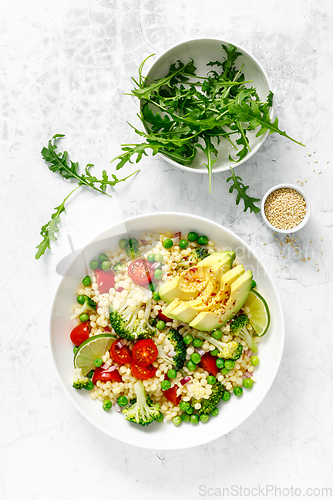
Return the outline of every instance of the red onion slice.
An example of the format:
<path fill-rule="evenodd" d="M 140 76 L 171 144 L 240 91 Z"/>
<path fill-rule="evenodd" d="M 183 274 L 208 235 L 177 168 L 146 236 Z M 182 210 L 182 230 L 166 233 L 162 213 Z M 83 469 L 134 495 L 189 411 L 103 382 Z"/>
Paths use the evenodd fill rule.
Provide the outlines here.
<path fill-rule="evenodd" d="M 151 264 L 150 263 L 150 267 L 152 270 L 156 270 L 160 265 L 160 262 L 155 262 Z"/>
<path fill-rule="evenodd" d="M 117 402 L 114 406 L 114 410 L 119 413 L 122 411 L 120 406 L 119 406 Z"/>
<path fill-rule="evenodd" d="M 182 379 L 180 381 L 181 384 L 184 385 L 191 381 L 191 377 L 189 376 L 187 376 Z"/>
<path fill-rule="evenodd" d="M 103 363 L 103 365 L 101 365 L 101 369 L 106 370 L 109 372 L 111 372 L 117 369 L 116 368 L 114 365 L 109 366 L 107 363 Z"/>
<path fill-rule="evenodd" d="M 201 356 L 202 356 L 207 353 L 206 352 L 204 349 L 198 348 L 197 347 L 196 352 Z"/>
<path fill-rule="evenodd" d="M 172 240 L 174 245 L 178 245 L 180 240 L 181 234 L 181 232 L 177 232 L 179 233 L 175 233 L 174 237 L 170 239 Z"/>
<path fill-rule="evenodd" d="M 116 343 L 115 347 L 119 349 L 120 349 L 122 348 L 124 344 L 123 344 L 122 340 L 120 340 Z"/>
<path fill-rule="evenodd" d="M 172 357 L 176 356 L 177 353 L 173 350 L 170 350 L 167 354 L 167 356 Z"/>

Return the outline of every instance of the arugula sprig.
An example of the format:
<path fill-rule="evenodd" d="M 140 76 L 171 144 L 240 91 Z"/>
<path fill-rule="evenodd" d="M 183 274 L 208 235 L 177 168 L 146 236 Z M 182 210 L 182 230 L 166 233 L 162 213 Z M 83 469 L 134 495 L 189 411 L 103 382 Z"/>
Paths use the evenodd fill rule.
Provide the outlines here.
<path fill-rule="evenodd" d="M 249 187 L 244 185 L 240 176 L 236 176 L 232 167 L 230 167 L 231 175 L 227 180 L 227 182 L 233 181 L 228 191 L 231 193 L 235 190 L 237 191 L 236 200 L 237 206 L 242 198 L 244 205 L 244 212 L 246 212 L 249 208 L 250 212 L 258 213 L 260 210 L 260 208 L 254 204 L 261 200 L 250 196 L 246 192 Z"/>
<path fill-rule="evenodd" d="M 140 66 L 138 82 L 132 78 L 136 86 L 129 95 L 136 97 L 140 100 L 141 108 L 139 117 L 144 127 L 144 132 L 134 127 L 135 132 L 145 141 L 135 144 L 122 144 L 122 153 L 112 161 L 118 160 L 116 170 L 120 169 L 128 162 L 132 163 L 135 157 L 137 163 L 150 149 L 153 155 L 160 153 L 183 165 L 191 165 L 198 151 L 202 150 L 207 159 L 203 164 L 207 167 L 209 175 L 209 193 L 211 189 L 211 178 L 214 164 L 218 154 L 217 145 L 222 141 L 228 141 L 235 152 L 229 156 L 230 163 L 238 163 L 250 152 L 249 132 L 256 131 L 256 136 L 277 133 L 301 145 L 280 129 L 278 119 L 271 120 L 270 113 L 273 103 L 273 93 L 269 92 L 266 101 L 260 101 L 256 88 L 250 85 L 252 81 L 246 81 L 243 72 L 243 66 L 239 69 L 234 65 L 241 54 L 233 45 L 222 45 L 226 55 L 221 61 L 208 62 L 209 71 L 205 77 L 196 74 L 197 69 L 192 59 L 186 64 L 179 60 L 172 64 L 167 75 L 154 81 L 143 76 L 143 70 L 146 58 Z M 234 182 L 238 201 L 243 198 L 246 209 L 253 210 L 253 203 L 248 203 L 248 196 L 239 176 L 234 178 L 232 173 L 231 178 Z"/>
<path fill-rule="evenodd" d="M 51 219 L 42 227 L 40 232 L 42 240 L 37 247 L 35 258 L 38 259 L 49 249 L 52 241 L 57 241 L 57 234 L 59 231 L 59 225 L 61 221 L 61 214 L 66 211 L 65 204 L 70 196 L 82 186 L 86 186 L 110 197 L 113 197 L 105 191 L 108 186 L 114 186 L 118 183 L 123 181 L 136 174 L 139 170 L 122 179 L 118 179 L 113 173 L 110 180 L 105 170 L 102 171 L 102 179 L 99 179 L 89 172 L 93 164 L 87 164 L 83 174 L 78 173 L 79 163 L 69 160 L 67 151 L 61 152 L 57 152 L 57 146 L 56 141 L 61 138 L 66 137 L 62 134 L 55 134 L 48 143 L 48 147 L 44 147 L 41 152 L 43 159 L 49 163 L 48 167 L 52 172 L 60 174 L 65 180 L 76 180 L 79 185 L 70 192 L 59 206 L 55 207 L 55 212 L 51 215 Z"/>

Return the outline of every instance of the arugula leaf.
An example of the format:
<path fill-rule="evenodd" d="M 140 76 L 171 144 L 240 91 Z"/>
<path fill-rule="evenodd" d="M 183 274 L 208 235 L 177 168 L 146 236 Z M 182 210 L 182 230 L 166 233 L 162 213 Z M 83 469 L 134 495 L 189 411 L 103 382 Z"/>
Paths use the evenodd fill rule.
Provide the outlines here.
<path fill-rule="evenodd" d="M 61 214 L 66 211 L 65 204 L 69 197 L 78 189 L 84 185 L 110 197 L 112 197 L 106 191 L 107 186 L 114 186 L 118 183 L 123 181 L 136 174 L 139 170 L 122 179 L 118 179 L 113 173 L 111 181 L 104 169 L 102 173 L 102 179 L 98 179 L 90 173 L 90 169 L 93 165 L 88 163 L 85 168 L 85 173 L 80 175 L 78 172 L 79 164 L 68 159 L 68 155 L 67 151 L 60 153 L 56 152 L 57 147 L 56 140 L 66 136 L 62 134 L 56 134 L 48 143 L 48 147 L 44 147 L 41 152 L 43 158 L 49 163 L 48 168 L 53 172 L 58 173 L 67 180 L 74 179 L 78 182 L 78 186 L 70 192 L 59 206 L 54 208 L 56 211 L 51 215 L 51 219 L 42 227 L 40 233 L 43 239 L 37 246 L 37 251 L 35 257 L 38 260 L 50 247 L 51 241 L 57 241 L 56 233 L 59 233 L 59 225 L 61 221 Z M 99 184 L 101 188 L 97 188 L 95 184 Z"/>
<path fill-rule="evenodd" d="M 260 210 L 260 208 L 254 204 L 261 199 L 257 199 L 248 195 L 246 192 L 249 187 L 244 185 L 242 180 L 240 176 L 236 176 L 231 166 L 230 165 L 231 175 L 227 180 L 227 182 L 233 181 L 229 189 L 229 193 L 231 193 L 235 190 L 237 191 L 236 200 L 237 206 L 242 198 L 244 205 L 244 211 L 245 213 L 249 208 L 250 212 L 258 213 Z"/>

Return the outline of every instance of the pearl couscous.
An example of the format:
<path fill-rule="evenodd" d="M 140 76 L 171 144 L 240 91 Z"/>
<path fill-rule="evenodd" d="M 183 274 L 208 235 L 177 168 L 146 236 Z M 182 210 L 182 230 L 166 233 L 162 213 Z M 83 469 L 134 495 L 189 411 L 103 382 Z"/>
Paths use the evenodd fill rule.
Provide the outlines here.
<path fill-rule="evenodd" d="M 159 295 L 160 287 L 169 280 L 196 264 L 198 260 L 221 250 L 207 237 L 191 232 L 186 235 L 169 231 L 162 234 L 151 232 L 139 235 L 137 239 L 120 239 L 118 248 L 113 251 L 106 251 L 90 263 L 91 274 L 85 277 L 76 291 L 78 304 L 73 305 L 73 317 L 79 322 L 71 334 L 75 354 L 74 359 L 75 372 L 73 386 L 77 389 L 85 388 L 90 391 L 90 397 L 101 402 L 104 410 L 122 411 L 128 420 L 146 425 L 152 421 L 172 421 L 177 426 L 183 421 L 206 422 L 210 415 L 218 415 L 217 402 L 227 401 L 233 393 L 238 397 L 243 391 L 242 387 L 251 388 L 256 381 L 253 370 L 259 361 L 244 339 L 234 335 L 229 321 L 217 331 L 204 334 L 177 319 L 169 319 L 162 314 L 167 305 Z M 140 384 L 148 409 L 154 408 L 153 417 L 135 413 L 133 418 L 133 408 L 140 400 L 137 389 Z M 238 355 L 224 357 L 216 346 L 222 344 L 229 346 L 238 344 Z M 248 308 L 244 307 L 238 313 L 250 316 Z M 259 343 L 261 337 L 253 335 L 253 346 Z M 247 327 L 250 337 L 253 333 L 250 321 Z M 100 346 L 104 346 L 104 352 L 99 352 Z M 99 353 L 94 360 L 94 352 Z"/>

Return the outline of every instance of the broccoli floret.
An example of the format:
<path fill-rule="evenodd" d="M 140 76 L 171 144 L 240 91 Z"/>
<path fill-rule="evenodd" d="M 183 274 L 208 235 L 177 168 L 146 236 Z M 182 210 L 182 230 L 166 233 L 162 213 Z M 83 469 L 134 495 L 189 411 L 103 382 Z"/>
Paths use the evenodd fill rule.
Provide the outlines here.
<path fill-rule="evenodd" d="M 151 399 L 147 394 L 144 386 L 141 379 L 134 384 L 134 389 L 136 396 L 136 401 L 132 405 L 128 407 L 123 410 L 126 420 L 136 423 L 143 426 L 150 424 L 158 418 L 160 414 L 160 407 L 159 403 L 153 403 Z"/>
<path fill-rule="evenodd" d="M 226 359 L 231 359 L 235 361 L 241 357 L 243 349 L 242 345 L 234 341 L 231 341 L 226 343 L 215 339 L 209 335 L 204 333 L 200 331 L 197 335 L 200 338 L 206 340 L 210 343 L 216 346 L 219 351 L 218 357 Z"/>
<path fill-rule="evenodd" d="M 252 335 L 248 329 L 246 328 L 249 323 L 249 319 L 246 314 L 241 314 L 236 317 L 231 321 L 230 326 L 230 333 L 235 336 L 237 336 L 244 340 L 253 353 L 257 352 L 258 348 L 256 344 L 253 339 Z"/>
<path fill-rule="evenodd" d="M 193 249 L 190 255 L 183 258 L 180 262 L 177 267 L 177 269 L 184 269 L 184 270 L 196 265 L 201 261 L 206 258 L 209 254 L 208 250 L 206 248 L 200 247 L 198 248 Z"/>
<path fill-rule="evenodd" d="M 126 270 L 126 265 L 122 262 L 120 261 L 115 264 L 112 269 L 113 269 L 114 272 L 118 274 L 119 273 L 124 273 Z"/>
<path fill-rule="evenodd" d="M 123 303 L 117 311 L 111 303 L 110 308 L 110 322 L 113 328 L 118 335 L 123 338 L 134 341 L 143 338 L 153 337 L 156 333 L 157 330 L 149 324 L 149 317 L 151 310 L 151 302 L 152 292 L 141 287 L 142 292 L 142 296 L 140 300 L 138 298 L 136 289 L 131 291 Z M 138 316 L 139 311 L 143 304 L 145 307 L 144 317 L 140 319 Z M 135 296 L 135 302 L 132 300 Z"/>
<path fill-rule="evenodd" d="M 191 405 L 194 409 L 194 407 L 197 403 L 201 403 L 201 407 L 198 411 L 199 415 L 204 414 L 209 414 L 213 411 L 220 401 L 225 390 L 222 384 L 221 384 L 217 379 L 215 383 L 212 387 L 212 391 L 210 396 L 206 399 L 204 398 L 200 399 L 196 399 L 192 398 Z"/>
<path fill-rule="evenodd" d="M 168 363 L 174 365 L 177 371 L 181 369 L 184 365 L 186 357 L 186 344 L 185 344 L 182 336 L 174 329 L 170 329 L 170 331 L 166 335 L 166 337 L 172 345 L 173 349 L 176 354 L 172 357 L 167 355 L 163 348 L 163 344 L 158 346 L 158 358 L 161 358 Z"/>
<path fill-rule="evenodd" d="M 88 296 L 86 295 L 80 295 L 77 297 L 77 301 L 82 307 L 77 312 L 73 314 L 70 318 L 72 320 L 78 317 L 82 314 L 85 313 L 90 313 L 94 311 L 95 313 L 97 306 L 97 305 L 95 301 Z"/>
<path fill-rule="evenodd" d="M 73 383 L 73 387 L 76 389 L 80 390 L 87 387 L 87 386 L 90 382 L 89 378 L 85 377 L 82 373 L 82 369 L 76 369 L 74 370 Z"/>

